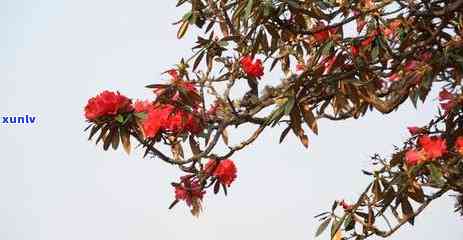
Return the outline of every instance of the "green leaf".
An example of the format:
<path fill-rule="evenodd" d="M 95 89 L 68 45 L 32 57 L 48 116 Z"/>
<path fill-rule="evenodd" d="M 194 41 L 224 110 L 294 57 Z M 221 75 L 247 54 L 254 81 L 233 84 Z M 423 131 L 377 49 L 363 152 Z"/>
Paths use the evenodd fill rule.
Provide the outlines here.
<path fill-rule="evenodd" d="M 354 229 L 355 225 L 355 223 L 352 218 L 350 214 L 349 217 L 348 215 L 344 223 L 344 229 L 345 231 L 349 231 L 353 229 Z"/>
<path fill-rule="evenodd" d="M 372 49 L 371 56 L 373 61 L 374 61 L 378 58 L 379 54 L 379 47 L 375 47 Z"/>
<path fill-rule="evenodd" d="M 293 97 L 289 97 L 285 104 L 284 113 L 285 115 L 289 115 L 291 112 L 294 106 L 295 100 L 295 98 Z"/>
<path fill-rule="evenodd" d="M 444 182 L 442 172 L 432 163 L 428 165 L 428 168 L 431 172 L 431 178 L 432 182 L 438 185 L 442 185 L 446 182 Z"/>
<path fill-rule="evenodd" d="M 338 221 L 335 220 L 332 225 L 331 230 L 331 238 L 332 240 L 334 236 L 339 229 L 340 227 L 343 223 L 346 217 L 346 215 L 345 215 Z"/>
<path fill-rule="evenodd" d="M 326 219 L 323 223 L 322 221 L 321 225 L 318 228 L 315 234 L 315 237 L 317 237 L 323 233 L 326 229 L 331 221 L 331 218 Z"/>
<path fill-rule="evenodd" d="M 334 42 L 332 41 L 330 41 L 324 45 L 321 52 L 323 56 L 327 56 L 331 54 L 331 50 L 334 46 Z"/>
<path fill-rule="evenodd" d="M 251 14 L 252 8 L 254 4 L 254 0 L 248 0 L 245 10 L 245 18 L 249 18 L 250 14 Z"/>
<path fill-rule="evenodd" d="M 134 116 L 143 120 L 146 119 L 147 115 L 147 113 L 145 112 L 137 112 L 133 114 L 136 115 Z"/>
<path fill-rule="evenodd" d="M 263 124 L 267 125 L 271 125 L 269 124 L 273 123 L 272 127 L 284 116 L 284 112 L 285 106 L 284 104 L 273 111 L 267 118 L 266 122 Z"/>
<path fill-rule="evenodd" d="M 124 121 L 124 117 L 120 114 L 116 116 L 115 119 L 118 123 L 123 123 Z"/>

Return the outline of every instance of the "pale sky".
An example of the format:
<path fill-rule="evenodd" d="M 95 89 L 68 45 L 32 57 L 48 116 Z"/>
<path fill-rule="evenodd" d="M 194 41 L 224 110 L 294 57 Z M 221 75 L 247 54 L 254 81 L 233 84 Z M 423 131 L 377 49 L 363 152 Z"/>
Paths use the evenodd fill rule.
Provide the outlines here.
<path fill-rule="evenodd" d="M 130 97 L 145 98 L 152 95 L 142 86 L 161 81 L 161 74 L 183 56 L 189 56 L 193 40 L 192 33 L 182 40 L 176 40 L 176 28 L 170 24 L 184 14 L 181 9 L 175 9 L 175 1 L 117 0 L 0 0 L 0 71 L 1 87 L 0 116 L 29 114 L 38 117 L 35 125 L 0 125 L 0 141 L 3 156 L 0 165 L 0 240 L 135 240 L 173 239 L 231 240 L 242 239 L 293 240 L 312 239 L 318 223 L 313 216 L 330 208 L 333 199 L 354 200 L 370 180 L 361 174 L 360 168 L 369 168 L 369 156 L 376 152 L 388 154 L 393 150 L 392 144 L 400 144 L 407 136 L 406 126 L 424 124 L 432 117 L 437 101 L 434 96 L 416 112 L 409 103 L 398 111 L 387 116 L 371 113 L 361 120 L 340 122 L 320 122 L 320 136 L 310 136 L 311 144 L 309 150 L 303 149 L 294 136 L 288 136 L 285 145 L 278 145 L 279 129 L 268 131 L 250 148 L 233 156 L 238 168 L 238 178 L 229 191 L 229 196 L 207 194 L 204 200 L 205 209 L 199 219 L 192 217 L 183 203 L 171 210 L 166 209 L 173 199 L 173 191 L 169 183 L 177 180 L 180 174 L 178 170 L 157 160 L 143 160 L 141 151 L 136 151 L 128 157 L 122 150 L 106 152 L 85 139 L 83 109 L 88 98 L 105 89 L 118 90 Z M 390 239 L 404 240 L 417 239 L 459 239 L 463 238 L 462 219 L 453 213 L 453 199 L 446 196 L 432 204 L 416 221 L 416 227 L 405 227 Z M 326 234 L 318 239 L 330 239 Z"/>

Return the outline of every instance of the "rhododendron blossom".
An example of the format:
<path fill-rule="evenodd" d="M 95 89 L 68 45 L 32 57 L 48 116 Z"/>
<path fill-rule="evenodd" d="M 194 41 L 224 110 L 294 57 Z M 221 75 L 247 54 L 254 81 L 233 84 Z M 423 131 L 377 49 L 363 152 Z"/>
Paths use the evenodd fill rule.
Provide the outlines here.
<path fill-rule="evenodd" d="M 416 135 L 422 133 L 423 133 L 423 129 L 415 126 L 411 126 L 413 127 L 407 127 L 408 130 L 411 135 Z"/>
<path fill-rule="evenodd" d="M 351 52 L 352 56 L 356 57 L 359 53 L 359 47 L 357 45 L 353 44 L 351 46 Z"/>
<path fill-rule="evenodd" d="M 426 154 L 424 150 L 420 150 L 420 151 L 413 149 L 409 149 L 405 154 L 405 158 L 407 165 L 412 166 L 416 165 L 417 164 L 422 163 L 427 160 Z"/>
<path fill-rule="evenodd" d="M 301 73 L 304 71 L 305 71 L 305 66 L 306 68 L 305 64 L 299 63 L 300 64 L 296 64 L 296 73 L 300 74 Z"/>
<path fill-rule="evenodd" d="M 404 69 L 407 71 L 412 71 L 416 70 L 419 63 L 418 61 L 414 60 L 410 60 L 405 62 Z"/>
<path fill-rule="evenodd" d="M 455 144 L 455 150 L 461 155 L 463 155 L 463 136 L 460 136 L 456 139 Z"/>
<path fill-rule="evenodd" d="M 317 24 L 314 29 L 315 33 L 313 35 L 317 43 L 323 43 L 327 40 L 333 35 L 336 34 L 337 30 L 337 28 L 331 28 L 320 31 L 320 30 L 325 28 L 327 26 L 322 22 L 321 22 Z"/>
<path fill-rule="evenodd" d="M 327 57 L 329 58 L 325 59 L 323 66 L 324 66 L 324 70 L 323 74 L 325 74 L 325 75 L 330 73 L 334 64 L 335 63 L 337 59 L 337 55 L 333 55 L 335 56 Z"/>
<path fill-rule="evenodd" d="M 352 208 L 352 205 L 348 204 L 345 200 L 341 200 L 339 204 L 344 210 L 348 210 Z"/>
<path fill-rule="evenodd" d="M 104 116 L 114 116 L 120 113 L 128 112 L 132 110 L 131 104 L 131 100 L 118 92 L 104 91 L 103 92 L 94 97 L 90 98 L 85 108 L 85 117 L 90 121 L 96 120 L 98 118 Z"/>
<path fill-rule="evenodd" d="M 216 177 L 217 177 L 218 181 L 223 184 L 229 187 L 234 180 L 236 179 L 237 175 L 237 170 L 235 165 L 233 161 L 228 159 L 219 161 L 213 160 L 212 159 L 207 163 L 205 168 L 208 173 Z"/>
<path fill-rule="evenodd" d="M 399 81 L 400 79 L 400 78 L 399 74 L 395 73 L 391 75 L 390 75 L 388 79 L 389 81 L 394 82 Z"/>
<path fill-rule="evenodd" d="M 397 30 L 400 26 L 401 25 L 401 21 L 397 19 L 395 19 L 389 23 L 387 27 L 383 28 L 382 30 L 385 36 L 389 38 L 389 39 L 393 38 Z"/>
<path fill-rule="evenodd" d="M 446 112 L 446 113 L 450 111 L 455 107 L 456 103 L 454 95 L 445 89 L 443 89 L 439 94 L 439 99 L 441 108 Z"/>
<path fill-rule="evenodd" d="M 187 132 L 194 134 L 199 134 L 202 130 L 201 124 L 198 118 L 192 113 L 188 112 L 185 110 L 179 109 L 174 106 L 169 104 L 165 104 L 153 108 L 148 111 L 148 115 L 143 124 L 143 129 L 146 137 L 150 138 L 155 137 L 158 133 L 160 131 L 170 132 L 174 134 L 179 134 Z"/>
<path fill-rule="evenodd" d="M 179 75 L 178 71 L 175 69 L 171 69 L 166 71 L 168 72 L 167 73 L 172 77 L 172 81 L 175 81 L 179 79 L 180 78 Z"/>
<path fill-rule="evenodd" d="M 201 200 L 206 192 L 201 189 L 201 185 L 196 181 L 190 179 L 192 178 L 187 177 L 183 176 L 185 177 L 181 177 L 181 183 L 175 186 L 175 199 L 177 200 L 181 200 L 185 201 L 188 206 L 194 205 L 196 201 Z"/>
<path fill-rule="evenodd" d="M 258 78 L 259 79 L 263 76 L 264 72 L 263 71 L 264 69 L 262 63 L 260 59 L 256 59 L 254 62 L 252 57 L 248 55 L 248 56 L 243 57 L 240 61 L 240 63 L 241 67 L 246 74 L 250 77 Z"/>
<path fill-rule="evenodd" d="M 434 160 L 434 159 L 442 157 L 447 151 L 447 147 L 446 142 L 445 140 L 439 137 L 434 136 L 434 137 L 425 136 L 421 136 L 418 141 L 419 143 L 426 153 L 427 158 Z"/>
<path fill-rule="evenodd" d="M 153 108 L 153 105 L 151 101 L 145 100 L 144 101 L 140 100 L 136 100 L 134 104 L 133 103 L 134 112 L 148 112 L 149 110 L 149 109 Z"/>

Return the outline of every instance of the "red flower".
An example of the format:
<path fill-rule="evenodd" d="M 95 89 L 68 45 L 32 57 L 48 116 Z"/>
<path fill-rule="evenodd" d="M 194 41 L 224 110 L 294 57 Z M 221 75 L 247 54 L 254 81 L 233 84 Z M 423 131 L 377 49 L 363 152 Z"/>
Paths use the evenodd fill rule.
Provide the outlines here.
<path fill-rule="evenodd" d="M 441 101 L 440 104 L 442 109 L 444 109 L 446 113 L 450 111 L 455 107 L 456 103 L 454 99 L 455 99 L 455 96 L 451 93 L 445 89 L 443 89 L 439 94 L 439 101 Z"/>
<path fill-rule="evenodd" d="M 423 129 L 420 128 L 415 126 L 411 126 L 413 127 L 407 127 L 410 134 L 412 135 L 416 135 L 422 133 L 423 133 Z"/>
<path fill-rule="evenodd" d="M 357 45 L 353 44 L 351 46 L 351 53 L 353 57 L 356 57 L 359 53 L 359 47 Z"/>
<path fill-rule="evenodd" d="M 193 113 L 185 111 L 186 110 L 176 108 L 174 105 L 166 104 L 155 107 L 149 109 L 147 117 L 143 123 L 143 129 L 146 137 L 150 138 L 154 137 L 161 131 L 169 132 L 173 134 L 181 134 L 187 132 L 194 134 L 198 134 L 203 130 L 200 120 Z"/>
<path fill-rule="evenodd" d="M 377 33 L 378 32 L 374 31 L 368 36 L 370 37 L 368 37 L 362 41 L 361 41 L 360 45 L 363 47 L 367 47 L 371 45 L 374 40 L 375 40 Z"/>
<path fill-rule="evenodd" d="M 161 128 L 163 121 L 162 117 L 163 119 L 162 111 L 158 108 L 151 108 L 148 110 L 148 114 L 146 118 L 143 123 L 143 130 L 146 138 L 152 138 L 156 136 L 161 129 Z"/>
<path fill-rule="evenodd" d="M 316 42 L 321 43 L 325 42 L 325 40 L 329 38 L 329 32 L 325 30 L 325 31 L 318 32 L 314 33 L 314 37 L 316 41 Z"/>
<path fill-rule="evenodd" d="M 296 72 L 300 73 L 304 71 L 305 71 L 305 64 L 302 64 L 300 63 L 296 65 Z"/>
<path fill-rule="evenodd" d="M 391 76 L 389 76 L 388 80 L 392 82 L 398 81 L 400 80 L 400 76 L 396 73 L 392 74 Z"/>
<path fill-rule="evenodd" d="M 431 60 L 432 58 L 432 53 L 428 51 L 424 52 L 420 55 L 420 60 L 424 62 L 427 62 Z"/>
<path fill-rule="evenodd" d="M 406 71 L 412 71 L 416 70 L 419 63 L 418 61 L 414 60 L 409 60 L 405 62 L 405 66 L 404 67 Z"/>
<path fill-rule="evenodd" d="M 319 30 L 321 30 L 327 27 L 326 26 L 323 22 L 319 22 L 314 28 L 313 31 L 315 32 L 313 35 L 317 43 L 323 43 L 331 37 L 329 36 L 336 34 L 337 30 L 337 28 L 329 28 L 322 31 Z"/>
<path fill-rule="evenodd" d="M 167 70 L 167 73 L 171 76 L 173 81 L 177 80 L 179 79 L 179 75 L 177 70 L 175 69 L 169 69 L 171 70 Z"/>
<path fill-rule="evenodd" d="M 134 104 L 133 103 L 134 112 L 148 112 L 150 108 L 154 107 L 153 106 L 152 102 L 147 100 L 136 100 Z"/>
<path fill-rule="evenodd" d="M 398 19 L 396 19 L 392 21 L 388 24 L 388 26 L 383 29 L 382 29 L 385 36 L 388 36 L 386 37 L 390 38 L 394 37 L 394 35 L 399 27 L 400 27 L 401 23 L 402 22 Z"/>
<path fill-rule="evenodd" d="M 411 149 L 407 151 L 405 155 L 405 158 L 407 165 L 412 166 L 423 162 L 426 161 L 426 153 L 422 150 L 418 151 L 414 149 Z"/>
<path fill-rule="evenodd" d="M 222 105 L 220 101 L 216 99 L 212 105 L 209 109 L 206 114 L 208 118 L 213 119 L 217 117 L 217 113 L 222 109 Z"/>
<path fill-rule="evenodd" d="M 329 74 L 331 71 L 333 66 L 337 59 L 337 55 L 333 55 L 335 56 L 327 57 L 329 58 L 325 59 L 324 64 L 324 73 L 322 74 L 326 75 L 324 74 Z"/>
<path fill-rule="evenodd" d="M 100 117 L 105 116 L 114 116 L 120 113 L 128 112 L 132 110 L 131 103 L 130 99 L 122 95 L 118 91 L 117 93 L 109 91 L 104 91 L 96 96 L 89 99 L 87 104 L 85 107 L 85 117 L 91 121 L 95 120 Z"/>
<path fill-rule="evenodd" d="M 455 143 L 455 147 L 457 152 L 461 155 L 463 155 L 463 136 L 459 136 L 456 140 Z"/>
<path fill-rule="evenodd" d="M 218 181 L 225 185 L 229 187 L 234 180 L 235 180 L 237 171 L 236 167 L 233 161 L 228 159 L 224 160 L 218 161 L 218 165 L 216 167 L 217 161 L 211 159 L 206 165 L 205 167 L 206 171 L 210 174 L 211 171 L 213 171 L 212 175 L 216 177 L 217 177 Z"/>
<path fill-rule="evenodd" d="M 180 109 L 176 109 L 167 114 L 167 118 L 163 126 L 164 130 L 173 132 L 175 134 L 180 134 L 185 132 L 189 132 L 193 134 L 199 134 L 202 130 L 199 119 L 192 113 Z"/>
<path fill-rule="evenodd" d="M 188 115 L 187 121 L 185 126 L 185 130 L 195 135 L 199 134 L 202 132 L 203 128 L 199 119 L 194 114 L 190 113 Z"/>
<path fill-rule="evenodd" d="M 348 210 L 348 209 L 352 208 L 352 205 L 348 204 L 345 200 L 342 200 L 339 204 L 341 205 L 344 210 Z"/>
<path fill-rule="evenodd" d="M 445 101 L 450 100 L 454 98 L 454 95 L 447 90 L 445 89 L 443 89 L 439 94 L 439 101 Z"/>
<path fill-rule="evenodd" d="M 447 148 L 446 141 L 439 137 L 437 137 L 421 136 L 418 141 L 426 153 L 427 158 L 433 160 L 442 156 L 447 152 Z"/>
<path fill-rule="evenodd" d="M 264 67 L 263 69 L 262 63 L 260 59 L 256 59 L 253 63 L 253 59 L 250 55 L 243 57 L 240 61 L 240 63 L 241 67 L 246 74 L 250 77 L 258 78 L 259 79 L 263 76 L 264 72 L 263 73 Z"/>
<path fill-rule="evenodd" d="M 184 200 L 188 206 L 194 205 L 198 200 L 202 200 L 203 197 L 206 192 L 202 190 L 200 184 L 196 181 L 191 180 L 191 178 L 184 176 L 182 177 L 181 178 L 181 183 L 176 186 L 175 187 L 175 199 L 178 200 Z"/>
<path fill-rule="evenodd" d="M 440 103 L 441 107 L 446 113 L 452 110 L 455 106 L 456 105 L 455 102 L 451 101 L 447 101 L 449 102 L 444 102 Z"/>

